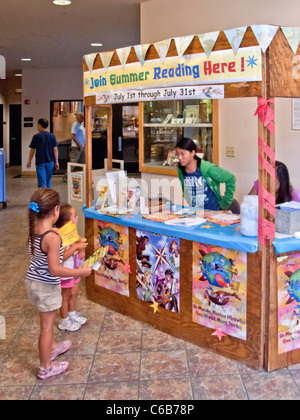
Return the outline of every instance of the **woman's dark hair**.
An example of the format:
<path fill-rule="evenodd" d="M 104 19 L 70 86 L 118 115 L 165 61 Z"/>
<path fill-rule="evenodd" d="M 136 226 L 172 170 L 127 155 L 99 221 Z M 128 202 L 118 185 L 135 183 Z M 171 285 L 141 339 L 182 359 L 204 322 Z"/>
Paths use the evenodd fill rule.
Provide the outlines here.
<path fill-rule="evenodd" d="M 71 205 L 66 203 L 67 204 L 62 204 L 60 207 L 60 211 L 58 219 L 56 222 L 56 227 L 59 228 L 60 228 L 70 221 L 71 217 L 71 211 L 72 207 Z"/>
<path fill-rule="evenodd" d="M 195 143 L 192 139 L 187 137 L 183 137 L 181 140 L 180 139 L 176 145 L 176 148 L 180 148 L 180 149 L 189 151 L 190 152 L 195 151 L 194 159 L 197 160 L 197 166 L 200 166 L 201 160 L 196 154 L 197 150 L 197 147 Z M 181 170 L 182 168 L 182 167 L 179 162 L 178 165 L 178 166 Z"/>
<path fill-rule="evenodd" d="M 285 164 L 279 161 L 276 161 L 275 164 L 276 176 L 280 184 L 278 192 L 276 198 L 276 204 L 280 204 L 288 201 L 292 201 L 292 187 L 290 183 L 289 173 L 287 168 Z"/>
<path fill-rule="evenodd" d="M 54 210 L 56 206 L 60 206 L 60 198 L 58 192 L 52 189 L 48 188 L 40 188 L 34 192 L 31 198 L 31 203 L 36 203 L 35 210 L 29 208 L 29 241 L 31 248 L 31 254 L 33 254 L 34 246 L 34 232 L 35 222 L 38 220 L 42 220 L 48 216 L 50 212 Z"/>

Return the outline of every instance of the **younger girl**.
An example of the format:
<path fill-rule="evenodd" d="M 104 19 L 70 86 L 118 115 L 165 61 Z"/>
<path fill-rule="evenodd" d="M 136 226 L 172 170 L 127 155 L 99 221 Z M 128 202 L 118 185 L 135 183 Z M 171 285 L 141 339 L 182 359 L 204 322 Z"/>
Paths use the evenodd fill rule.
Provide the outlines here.
<path fill-rule="evenodd" d="M 59 215 L 60 198 L 58 193 L 52 189 L 46 188 L 40 188 L 32 195 L 29 207 L 29 238 L 28 243 L 31 256 L 30 264 L 27 272 L 26 287 L 29 298 L 32 304 L 38 308 L 40 316 L 40 325 L 39 348 L 40 366 L 37 378 L 43 380 L 63 373 L 67 371 L 69 367 L 69 362 L 51 363 L 59 355 L 66 352 L 71 347 L 71 342 L 67 341 L 57 344 L 54 340 L 54 321 L 57 311 L 61 306 L 62 299 L 61 294 L 60 277 L 75 276 L 89 276 L 91 272 L 91 268 L 73 269 L 66 268 L 61 266 L 63 254 L 63 248 L 61 239 L 58 234 L 52 227 L 55 223 Z"/>
<path fill-rule="evenodd" d="M 235 185 L 236 179 L 234 175 L 228 171 L 200 158 L 196 154 L 197 149 L 193 140 L 189 138 L 183 138 L 175 145 L 179 163 L 178 168 L 178 173 L 182 186 L 185 198 L 190 206 L 210 210 L 228 209 L 232 203 L 235 190 Z M 220 183 L 225 183 L 226 187 L 224 196 L 221 195 L 220 188 Z"/>
<path fill-rule="evenodd" d="M 62 298 L 62 305 L 60 309 L 61 320 L 58 326 L 59 330 L 77 331 L 87 320 L 76 312 L 77 300 L 79 288 L 80 277 L 61 278 Z M 79 261 L 85 258 L 84 248 L 88 245 L 85 239 L 80 238 L 78 241 L 64 248 L 63 263 L 63 267 L 74 268 L 78 268 L 80 264 Z M 56 227 L 60 228 L 70 221 L 77 225 L 78 221 L 78 217 L 74 208 L 69 204 L 63 204 L 60 208 L 60 212 L 59 217 L 56 223 Z"/>

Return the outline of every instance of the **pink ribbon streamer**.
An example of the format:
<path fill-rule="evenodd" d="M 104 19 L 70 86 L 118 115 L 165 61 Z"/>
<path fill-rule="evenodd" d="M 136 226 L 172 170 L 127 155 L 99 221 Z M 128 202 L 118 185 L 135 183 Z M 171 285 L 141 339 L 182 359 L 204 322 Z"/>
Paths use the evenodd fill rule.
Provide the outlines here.
<path fill-rule="evenodd" d="M 260 188 L 262 192 L 259 196 L 259 204 L 271 214 L 275 217 L 276 210 L 275 209 L 275 197 L 271 194 L 259 183 L 259 188 Z"/>
<path fill-rule="evenodd" d="M 258 160 L 259 164 L 263 167 L 263 169 L 267 171 L 274 180 L 276 176 L 276 174 L 275 169 L 269 162 L 265 160 L 261 154 L 259 152 L 258 156 Z"/>
<path fill-rule="evenodd" d="M 258 138 L 258 145 L 259 147 L 266 156 L 273 162 L 275 162 L 275 153 L 271 148 L 271 147 L 266 144 L 260 136 Z"/>
<path fill-rule="evenodd" d="M 275 236 L 275 225 L 273 222 L 269 221 L 261 216 L 259 216 L 258 225 L 258 238 L 259 242 L 265 245 L 267 244 L 267 240 L 273 239 Z"/>
<path fill-rule="evenodd" d="M 269 107 L 268 103 L 270 103 L 274 104 L 274 98 L 267 100 L 263 98 L 258 98 L 258 106 L 254 115 L 258 115 L 259 120 L 263 123 L 264 127 L 268 127 L 267 128 L 274 136 L 275 134 L 275 127 L 273 123 L 275 119 L 275 115 L 274 110 Z"/>

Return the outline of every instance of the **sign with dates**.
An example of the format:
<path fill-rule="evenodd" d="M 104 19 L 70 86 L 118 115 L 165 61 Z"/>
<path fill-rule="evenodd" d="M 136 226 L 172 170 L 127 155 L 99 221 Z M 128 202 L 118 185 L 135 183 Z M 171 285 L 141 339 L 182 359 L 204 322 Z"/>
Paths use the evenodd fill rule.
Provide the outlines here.
<path fill-rule="evenodd" d="M 105 93 L 107 94 L 99 93 L 96 94 L 96 104 L 131 102 L 156 101 L 159 100 L 173 100 L 196 99 L 220 99 L 224 98 L 224 85 L 217 85 L 205 86 L 200 86 L 177 87 L 167 88 L 163 88 L 145 89 L 141 88 L 112 91 Z"/>

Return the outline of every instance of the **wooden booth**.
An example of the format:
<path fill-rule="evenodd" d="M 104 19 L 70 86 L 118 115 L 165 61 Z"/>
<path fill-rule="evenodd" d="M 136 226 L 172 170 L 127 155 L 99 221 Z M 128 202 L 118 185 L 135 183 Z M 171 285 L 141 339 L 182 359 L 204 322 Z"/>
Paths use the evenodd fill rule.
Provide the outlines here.
<path fill-rule="evenodd" d="M 200 35 L 171 39 L 151 44 L 118 49 L 114 51 L 84 56 L 84 96 L 86 127 L 86 167 L 87 171 L 85 220 L 88 243 L 87 256 L 108 245 L 106 258 L 87 280 L 87 297 L 93 301 L 126 315 L 147 323 L 170 334 L 244 363 L 255 369 L 273 370 L 300 362 L 299 290 L 300 264 L 300 240 L 295 238 L 275 239 L 275 136 L 274 97 L 300 97 L 299 47 L 300 29 L 265 25 L 258 25 Z M 107 129 L 109 170 L 112 162 L 112 103 L 140 102 L 140 170 L 149 173 L 167 173 L 164 165 L 157 172 L 157 160 L 163 148 L 156 143 L 173 143 L 184 133 L 196 130 L 200 139 L 207 139 L 206 153 L 214 146 L 209 159 L 218 164 L 218 125 L 216 120 L 202 120 L 201 112 L 208 119 L 204 100 L 212 100 L 212 110 L 216 109 L 221 98 L 257 97 L 258 142 L 259 221 L 257 237 L 242 237 L 237 223 L 226 226 L 214 223 L 209 217 L 206 224 L 190 228 L 177 226 L 147 219 L 140 214 L 117 217 L 97 212 L 93 206 L 91 134 L 92 130 L 92 110 L 98 106 L 107 111 Z M 157 139 L 147 146 L 146 139 L 154 135 Z M 162 112 L 161 101 L 169 101 Z M 146 112 L 150 107 L 158 112 Z"/>

